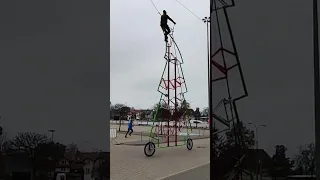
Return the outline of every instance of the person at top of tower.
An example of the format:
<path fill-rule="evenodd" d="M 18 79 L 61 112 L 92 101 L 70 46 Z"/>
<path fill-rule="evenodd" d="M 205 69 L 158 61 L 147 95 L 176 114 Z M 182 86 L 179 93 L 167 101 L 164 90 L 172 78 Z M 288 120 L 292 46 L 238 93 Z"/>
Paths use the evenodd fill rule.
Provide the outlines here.
<path fill-rule="evenodd" d="M 161 21 L 160 25 L 164 33 L 166 43 L 168 39 L 168 33 L 169 35 L 171 31 L 167 23 L 168 19 L 175 24 L 177 23 L 171 19 L 167 14 L 165 10 L 163 10 L 163 14 L 161 16 Z"/>

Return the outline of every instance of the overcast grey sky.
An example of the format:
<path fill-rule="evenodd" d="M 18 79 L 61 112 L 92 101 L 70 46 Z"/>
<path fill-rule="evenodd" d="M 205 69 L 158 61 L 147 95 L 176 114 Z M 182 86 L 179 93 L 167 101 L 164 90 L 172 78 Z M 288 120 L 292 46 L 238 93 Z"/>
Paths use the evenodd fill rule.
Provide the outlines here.
<path fill-rule="evenodd" d="M 126 103 L 130 106 L 138 108 L 150 108 L 159 101 L 160 95 L 157 91 L 158 86 L 165 63 L 164 57 L 165 49 L 165 44 L 162 31 L 160 27 L 160 16 L 155 9 L 149 0 L 111 0 L 111 42 L 111 69 L 110 98 L 112 103 Z M 206 27 L 204 23 L 189 12 L 182 6 L 174 0 L 160 0 L 154 1 L 159 11 L 166 10 L 168 14 L 177 24 L 175 28 L 175 39 L 182 53 L 183 58 L 185 62 L 183 69 L 188 88 L 189 93 L 186 94 L 186 98 L 194 108 L 197 107 L 203 108 L 208 106 L 207 99 L 207 64 Z M 185 0 L 182 3 L 191 9 L 198 16 L 202 18 L 209 15 L 209 0 L 203 0 L 193 1 Z"/>
<path fill-rule="evenodd" d="M 34 131 L 46 134 L 48 129 L 56 129 L 55 139 L 65 143 L 73 142 L 79 144 L 80 148 L 86 146 L 87 150 L 92 148 L 107 149 L 109 145 L 109 125 L 108 121 L 109 89 L 109 61 L 107 52 L 109 48 L 108 25 L 108 1 L 102 1 L 57 1 L 0 1 L 0 8 L 0 81 L 1 85 L 0 92 L 0 114 L 3 118 L 0 122 L 10 137 L 18 132 Z"/>
<path fill-rule="evenodd" d="M 241 118 L 245 123 L 252 122 L 259 124 L 267 124 L 266 128 L 260 129 L 259 134 L 260 147 L 265 149 L 272 155 L 275 144 L 283 144 L 287 146 L 289 155 L 293 155 L 297 146 L 314 141 L 313 81 L 312 36 L 312 10 L 311 3 L 297 0 L 277 1 L 251 1 L 237 1 L 236 7 L 230 9 L 230 17 L 238 50 L 249 92 L 249 97 L 239 103 L 239 111 Z M 124 103 L 139 108 L 148 108 L 158 101 L 159 95 L 156 91 L 163 67 L 165 62 L 163 58 L 164 48 L 163 36 L 159 24 L 159 16 L 149 0 L 111 0 L 111 89 L 110 98 L 112 103 Z M 186 97 L 194 108 L 198 107 L 202 108 L 207 106 L 207 80 L 206 29 L 204 24 L 174 0 L 159 0 L 154 2 L 160 11 L 166 9 L 169 15 L 177 22 L 175 38 L 181 50 L 185 60 L 184 69 L 189 91 Z M 208 16 L 210 0 L 179 0 L 199 17 Z"/>
<path fill-rule="evenodd" d="M 296 0 L 292 1 L 280 1 L 272 0 L 270 1 L 239 1 L 235 7 L 230 9 L 230 18 L 243 70 L 249 93 L 249 97 L 238 103 L 240 116 L 245 123 L 252 122 L 256 124 L 266 124 L 268 127 L 259 129 L 259 136 L 260 148 L 265 148 L 269 152 L 273 152 L 275 144 L 283 144 L 289 149 L 288 154 L 292 155 L 300 144 L 304 144 L 314 142 L 314 111 L 313 82 L 313 50 L 312 27 L 312 2 L 304 2 Z M 215 93 L 213 96 L 218 97 Z"/>

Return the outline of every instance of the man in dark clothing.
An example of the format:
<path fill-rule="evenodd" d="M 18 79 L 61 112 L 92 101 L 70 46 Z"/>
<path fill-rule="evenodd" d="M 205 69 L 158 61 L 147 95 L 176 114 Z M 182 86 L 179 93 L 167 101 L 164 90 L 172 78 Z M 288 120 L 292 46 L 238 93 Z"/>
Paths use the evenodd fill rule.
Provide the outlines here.
<path fill-rule="evenodd" d="M 176 24 L 167 14 L 165 10 L 163 10 L 163 15 L 161 15 L 161 21 L 160 25 L 163 31 L 164 31 L 165 40 L 167 43 L 168 37 L 168 33 L 169 35 L 171 31 L 167 23 L 167 21 L 168 19 L 175 24 Z"/>

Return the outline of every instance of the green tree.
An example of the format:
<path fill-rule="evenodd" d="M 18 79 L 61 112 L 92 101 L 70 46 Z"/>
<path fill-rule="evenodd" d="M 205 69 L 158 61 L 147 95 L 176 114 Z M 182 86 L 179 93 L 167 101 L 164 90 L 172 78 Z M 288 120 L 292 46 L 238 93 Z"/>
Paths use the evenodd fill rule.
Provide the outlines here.
<path fill-rule="evenodd" d="M 122 119 L 130 112 L 131 108 L 123 104 L 117 103 L 119 104 L 112 105 L 110 108 L 111 111 L 116 113 L 120 114 L 120 120 L 122 117 Z"/>
<path fill-rule="evenodd" d="M 154 105 L 153 108 L 153 116 L 156 120 L 161 122 L 162 121 L 168 120 L 171 116 L 171 113 L 169 109 L 167 108 L 167 104 L 164 102 L 160 101 L 160 102 Z"/>
<path fill-rule="evenodd" d="M 127 116 L 131 110 L 131 108 L 127 106 L 124 106 L 120 108 L 120 115 L 121 119 L 127 119 Z"/>
<path fill-rule="evenodd" d="M 114 105 L 111 104 L 110 107 L 110 113 L 111 119 L 113 119 L 115 115 L 120 115 L 120 109 L 126 105 L 122 104 L 119 103 Z"/>
<path fill-rule="evenodd" d="M 196 120 L 200 120 L 201 114 L 200 109 L 197 107 L 194 113 L 194 116 Z"/>
<path fill-rule="evenodd" d="M 118 103 L 119 104 L 112 105 L 110 108 L 110 114 L 118 114 L 120 115 L 119 119 L 120 117 L 119 122 L 119 132 L 121 129 L 122 121 L 124 118 L 125 120 L 127 116 L 131 109 L 131 108 L 126 106 L 126 105 Z"/>
<path fill-rule="evenodd" d="M 209 108 L 207 107 L 205 107 L 202 111 L 201 113 L 202 117 L 208 117 L 209 115 Z"/>
<path fill-rule="evenodd" d="M 175 119 L 179 120 L 179 119 L 183 118 L 184 119 L 189 119 L 193 112 L 191 111 L 190 110 L 190 103 L 189 103 L 185 100 L 184 100 L 179 104 L 177 104 L 177 109 L 176 107 L 177 111 L 175 113 Z"/>
<path fill-rule="evenodd" d="M 157 118 L 160 121 L 168 120 L 168 119 L 172 120 L 172 118 L 179 119 L 183 117 L 184 118 L 190 117 L 192 115 L 193 111 L 194 110 L 190 110 L 190 104 L 185 100 L 183 100 L 180 104 L 176 104 L 176 111 L 173 115 L 170 111 L 167 106 L 167 103 L 166 103 L 162 101 L 161 102 L 154 105 L 153 108 L 153 115 L 155 115 L 157 111 Z M 172 115 L 174 116 L 171 116 Z"/>
<path fill-rule="evenodd" d="M 253 148 L 255 144 L 255 135 L 253 130 L 246 128 L 246 126 L 241 122 L 237 123 L 235 123 L 231 130 L 225 133 L 226 137 L 226 142 L 225 147 L 226 149 L 230 148 L 235 147 L 235 140 L 236 136 L 238 137 L 242 137 L 243 139 L 243 148 Z"/>
<path fill-rule="evenodd" d="M 157 112 L 156 116 L 157 115 L 156 119 L 159 121 L 166 121 L 171 118 L 171 114 L 170 110 L 169 110 L 166 108 L 161 107 L 155 112 Z"/>
<path fill-rule="evenodd" d="M 215 127 L 213 129 L 213 146 L 214 158 L 217 158 L 220 154 L 221 153 L 223 152 L 224 148 L 224 138 L 218 133 L 219 131 L 219 129 Z"/>
<path fill-rule="evenodd" d="M 145 120 L 147 115 L 145 111 L 141 111 L 140 114 L 140 120 Z"/>
<path fill-rule="evenodd" d="M 297 170 L 301 170 L 300 171 L 301 174 L 314 175 L 316 166 L 315 148 L 315 144 L 313 143 L 309 143 L 311 144 L 304 145 L 299 147 L 299 149 L 298 153 L 295 157 L 295 163 L 297 167 L 296 171 Z"/>
<path fill-rule="evenodd" d="M 153 108 L 151 108 L 155 111 L 159 108 L 166 108 L 166 106 L 167 106 L 165 102 L 161 101 L 158 103 L 154 104 Z"/>
<path fill-rule="evenodd" d="M 186 115 L 186 119 L 190 119 L 191 116 L 194 115 L 195 111 L 193 109 L 189 108 L 188 110 L 187 108 Z"/>
<path fill-rule="evenodd" d="M 181 109 L 185 110 L 190 109 L 190 103 L 185 100 L 183 100 L 180 105 L 180 109 Z"/>

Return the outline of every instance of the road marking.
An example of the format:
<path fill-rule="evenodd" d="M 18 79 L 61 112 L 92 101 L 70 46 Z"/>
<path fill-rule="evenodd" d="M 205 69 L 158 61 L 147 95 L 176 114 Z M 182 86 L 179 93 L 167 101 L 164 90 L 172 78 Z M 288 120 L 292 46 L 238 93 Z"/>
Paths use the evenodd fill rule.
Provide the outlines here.
<path fill-rule="evenodd" d="M 205 164 L 200 165 L 190 168 L 186 169 L 176 173 L 173 173 L 167 176 L 156 179 L 157 180 L 161 180 L 172 177 L 173 176 L 184 173 L 191 170 L 204 166 L 208 165 L 209 164 L 211 163 L 207 163 Z"/>

